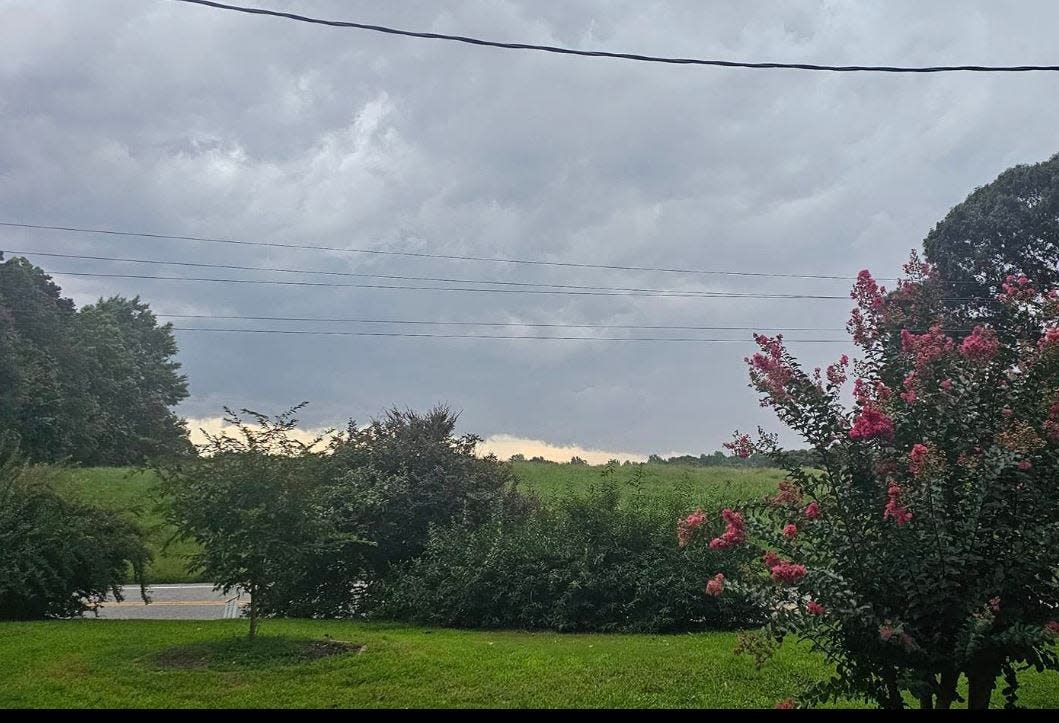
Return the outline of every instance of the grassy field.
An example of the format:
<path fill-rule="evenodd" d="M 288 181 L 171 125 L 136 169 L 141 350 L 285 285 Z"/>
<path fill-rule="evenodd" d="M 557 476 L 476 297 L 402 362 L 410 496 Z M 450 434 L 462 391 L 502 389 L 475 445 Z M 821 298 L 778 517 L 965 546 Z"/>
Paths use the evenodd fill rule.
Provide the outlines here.
<path fill-rule="evenodd" d="M 698 505 L 708 508 L 760 497 L 775 491 L 778 482 L 785 474 L 777 469 L 724 467 L 700 467 L 676 465 L 646 464 L 615 467 L 610 479 L 630 495 L 638 493 L 648 497 L 679 496 L 691 507 Z M 603 480 L 603 466 L 516 462 L 513 467 L 519 479 L 520 488 L 536 492 L 544 498 L 582 493 Z"/>
<path fill-rule="evenodd" d="M 715 633 L 675 635 L 561 635 L 553 633 L 459 631 L 326 621 L 265 621 L 262 638 L 251 644 L 245 638 L 245 621 L 80 621 L 0 624 L 0 707 L 700 707 L 767 708 L 828 673 L 822 659 L 790 643 L 759 671 L 747 657 L 734 655 L 735 633 Z M 1059 675 L 1030 673 L 1020 676 L 1022 705 L 1038 708 L 1059 707 Z M 312 640 L 317 646 L 348 642 L 364 648 L 331 657 L 316 657 L 304 644 Z"/>
<path fill-rule="evenodd" d="M 165 522 L 157 490 L 158 478 L 151 472 L 140 472 L 124 468 L 68 468 L 60 471 L 56 481 L 56 489 L 69 498 L 119 511 L 138 522 L 147 533 L 149 546 L 155 558 L 147 572 L 148 582 L 155 583 L 197 582 L 201 579 L 186 570 L 186 558 L 198 548 L 195 544 L 181 541 L 169 542 L 174 532 Z"/>
<path fill-rule="evenodd" d="M 121 511 L 140 523 L 147 532 L 149 545 L 154 555 L 154 561 L 148 571 L 148 581 L 152 583 L 198 582 L 202 579 L 187 572 L 185 559 L 197 549 L 193 542 L 169 542 L 173 531 L 164 521 L 157 490 L 158 480 L 152 472 L 140 472 L 125 468 L 69 468 L 60 471 L 56 483 L 61 492 L 71 498 Z M 698 505 L 707 509 L 752 498 L 758 498 L 775 490 L 776 484 L 783 476 L 779 470 L 663 465 L 642 465 L 642 475 L 637 479 L 635 466 L 617 467 L 611 478 L 633 500 L 638 493 L 651 500 L 674 495 L 691 509 Z M 526 462 L 513 464 L 522 489 L 535 492 L 545 499 L 583 493 L 603 480 L 601 466 L 537 463 Z"/>

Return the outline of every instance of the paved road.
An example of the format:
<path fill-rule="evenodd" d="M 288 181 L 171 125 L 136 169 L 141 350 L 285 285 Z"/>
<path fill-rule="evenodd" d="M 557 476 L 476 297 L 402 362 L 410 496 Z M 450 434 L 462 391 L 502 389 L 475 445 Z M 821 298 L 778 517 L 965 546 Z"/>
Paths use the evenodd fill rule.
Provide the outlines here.
<path fill-rule="evenodd" d="M 98 612 L 98 617 L 108 619 L 193 619 L 198 620 L 236 618 L 240 616 L 240 608 L 250 600 L 248 594 L 237 595 L 234 591 L 225 595 L 213 590 L 212 583 L 197 584 L 166 584 L 151 586 L 148 590 L 151 603 L 145 606 L 137 586 L 125 586 L 122 590 L 125 599 L 120 604 L 109 600 Z"/>

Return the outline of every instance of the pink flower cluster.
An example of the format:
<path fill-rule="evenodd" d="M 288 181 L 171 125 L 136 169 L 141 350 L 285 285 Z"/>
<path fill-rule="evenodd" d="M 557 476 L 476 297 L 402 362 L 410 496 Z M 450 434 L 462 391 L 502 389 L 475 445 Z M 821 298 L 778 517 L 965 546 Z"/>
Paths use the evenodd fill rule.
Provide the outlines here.
<path fill-rule="evenodd" d="M 853 309 L 847 327 L 857 344 L 863 347 L 870 346 L 878 337 L 878 318 L 885 309 L 885 289 L 877 284 L 868 270 L 863 270 L 858 273 L 857 279 L 850 295 L 857 303 L 859 308 Z"/>
<path fill-rule="evenodd" d="M 900 397 L 909 405 L 913 404 L 917 399 L 916 384 L 917 379 L 916 372 L 912 371 L 907 374 L 903 381 L 903 385 L 904 391 L 900 392 Z"/>
<path fill-rule="evenodd" d="M 1046 631 L 1050 633 L 1054 636 L 1059 635 L 1059 621 L 1052 620 L 1047 622 L 1044 627 L 1045 627 Z"/>
<path fill-rule="evenodd" d="M 732 441 L 723 443 L 724 447 L 731 450 L 736 457 L 747 458 L 753 451 L 753 444 L 750 439 L 749 435 L 743 434 L 736 434 Z"/>
<path fill-rule="evenodd" d="M 909 454 L 909 472 L 914 477 L 919 477 L 923 472 L 925 464 L 930 454 L 930 448 L 924 444 L 916 443 L 913 446 Z"/>
<path fill-rule="evenodd" d="M 717 573 L 714 577 L 709 580 L 706 585 L 705 590 L 706 595 L 714 597 L 718 597 L 722 594 L 724 590 L 725 576 L 721 573 Z"/>
<path fill-rule="evenodd" d="M 997 353 L 999 349 L 999 343 L 993 330 L 987 326 L 977 325 L 973 330 L 971 334 L 964 338 L 960 346 L 960 353 L 969 360 L 979 363 L 985 363 L 991 360 Z"/>
<path fill-rule="evenodd" d="M 806 566 L 786 561 L 782 561 L 771 569 L 771 577 L 774 582 L 788 584 L 795 584 L 807 574 Z"/>
<path fill-rule="evenodd" d="M 782 532 L 783 535 L 788 538 L 793 539 L 797 537 L 798 531 L 797 526 L 793 523 L 788 523 L 783 527 Z"/>
<path fill-rule="evenodd" d="M 818 502 L 814 500 L 807 505 L 804 510 L 804 514 L 807 519 L 815 520 L 821 517 L 822 513 Z"/>
<path fill-rule="evenodd" d="M 772 580 L 778 583 L 788 583 L 793 584 L 806 575 L 807 571 L 804 565 L 794 563 L 783 559 L 773 551 L 769 550 L 763 554 L 762 560 L 766 568 L 769 569 Z"/>
<path fill-rule="evenodd" d="M 692 539 L 694 532 L 698 529 L 705 523 L 707 518 L 701 509 L 697 509 L 685 519 L 678 520 L 677 531 L 678 544 L 680 548 L 686 547 Z"/>
<path fill-rule="evenodd" d="M 1044 430 L 1050 439 L 1059 441 L 1059 400 L 1050 406 L 1047 418 L 1044 423 Z"/>
<path fill-rule="evenodd" d="M 955 344 L 951 338 L 942 333 L 940 325 L 935 324 L 929 328 L 926 333 L 917 335 L 906 329 L 901 330 L 901 341 L 902 351 L 915 357 L 915 371 L 920 372 L 933 361 L 953 350 Z"/>
<path fill-rule="evenodd" d="M 784 479 L 778 483 L 778 490 L 776 494 L 765 499 L 771 504 L 779 506 L 790 504 L 799 504 L 802 499 L 802 491 L 793 481 Z"/>
<path fill-rule="evenodd" d="M 849 364 L 849 357 L 844 353 L 838 361 L 828 366 L 826 370 L 826 376 L 830 385 L 836 386 L 840 386 L 846 382 L 848 377 L 847 372 Z"/>
<path fill-rule="evenodd" d="M 1050 349 L 1055 348 L 1059 345 L 1059 327 L 1053 326 L 1045 330 L 1045 332 L 1040 338 L 1038 342 L 1038 350 L 1043 353 Z"/>
<path fill-rule="evenodd" d="M 891 518 L 899 527 L 912 520 L 913 516 L 904 506 L 901 501 L 902 490 L 898 485 L 891 483 L 888 488 L 888 500 L 883 512 L 883 519 Z"/>
<path fill-rule="evenodd" d="M 754 338 L 761 350 L 745 360 L 749 365 L 752 384 L 760 391 L 766 394 L 766 399 L 762 401 L 762 406 L 779 403 L 789 398 L 786 386 L 794 374 L 793 368 L 783 360 L 782 334 L 772 338 L 755 333 Z"/>
<path fill-rule="evenodd" d="M 856 440 L 866 440 L 876 437 L 881 437 L 887 439 L 892 439 L 894 432 L 893 420 L 874 404 L 868 403 L 863 406 L 859 414 L 855 417 L 853 426 L 849 433 L 850 438 Z"/>
<path fill-rule="evenodd" d="M 1030 300 L 1036 296 L 1037 292 L 1032 282 L 1027 276 L 1023 275 L 1015 276 L 1009 274 L 1001 285 L 1002 292 L 997 295 L 998 300 L 1011 303 Z"/>
<path fill-rule="evenodd" d="M 826 608 L 822 605 L 814 600 L 810 600 L 806 605 L 806 610 L 809 614 L 816 615 L 822 615 L 826 612 Z"/>
<path fill-rule="evenodd" d="M 709 546 L 712 549 L 725 549 L 737 546 L 745 541 L 745 522 L 741 514 L 729 508 L 725 508 L 722 512 L 722 517 L 726 524 L 726 529 L 722 535 L 710 541 Z"/>

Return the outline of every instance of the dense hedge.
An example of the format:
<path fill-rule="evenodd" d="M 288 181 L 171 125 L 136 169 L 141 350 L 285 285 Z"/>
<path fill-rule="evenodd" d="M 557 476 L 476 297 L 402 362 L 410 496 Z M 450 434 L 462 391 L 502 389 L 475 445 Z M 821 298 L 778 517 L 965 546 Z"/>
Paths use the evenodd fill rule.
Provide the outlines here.
<path fill-rule="evenodd" d="M 368 594 L 368 613 L 371 617 L 434 625 L 479 628 L 553 629 L 559 631 L 652 632 L 739 627 L 763 622 L 758 612 L 736 594 L 714 599 L 704 594 L 703 581 L 720 571 L 728 573 L 735 564 L 729 552 L 727 566 L 718 566 L 719 554 L 704 547 L 680 550 L 675 539 L 675 521 L 681 508 L 677 501 L 621 500 L 618 489 L 605 484 L 583 497 L 563 500 L 526 512 L 498 512 L 489 522 L 477 528 L 453 527 L 434 528 L 423 555 L 395 569 Z"/>

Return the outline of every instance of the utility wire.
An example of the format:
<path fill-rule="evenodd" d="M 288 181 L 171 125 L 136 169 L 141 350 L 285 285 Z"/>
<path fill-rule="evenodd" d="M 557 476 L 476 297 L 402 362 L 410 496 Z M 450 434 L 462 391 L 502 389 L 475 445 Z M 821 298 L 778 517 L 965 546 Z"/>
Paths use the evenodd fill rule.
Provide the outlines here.
<path fill-rule="evenodd" d="M 333 336 L 404 337 L 421 338 L 474 339 L 514 339 L 558 341 L 578 340 L 587 341 L 632 342 L 674 342 L 697 343 L 752 343 L 751 339 L 724 339 L 681 337 L 614 337 L 568 336 L 502 335 L 483 335 L 394 332 L 293 330 L 216 328 L 204 327 L 172 327 L 173 331 L 190 332 L 206 332 Z M 784 341 L 799 343 L 828 343 L 851 344 L 851 340 L 813 339 L 788 339 Z"/>
<path fill-rule="evenodd" d="M 548 45 L 502 42 L 467 36 L 404 30 L 391 27 L 347 21 L 328 20 L 263 8 L 239 6 L 207 0 L 176 0 L 182 2 L 242 13 L 280 18 L 330 27 L 356 29 L 414 38 L 449 41 L 473 45 L 513 50 L 527 50 L 576 56 L 608 58 L 653 63 L 772 70 L 776 69 L 827 72 L 857 72 L 919 74 L 958 72 L 976 72 L 985 73 L 1012 72 L 1059 71 L 1059 65 L 1025 65 L 1003 66 L 968 65 L 930 66 L 831 65 L 803 63 L 757 62 L 672 57 L 594 50 L 584 50 Z"/>
<path fill-rule="evenodd" d="M 264 321 L 339 323 L 412 325 L 552 328 L 615 329 L 638 330 L 688 330 L 711 331 L 727 330 L 736 331 L 826 331 L 843 332 L 847 330 L 843 327 L 785 327 L 737 326 L 661 325 L 626 324 L 593 324 L 496 321 L 448 321 L 315 317 L 262 316 L 188 314 L 154 314 L 158 318 Z"/>
<path fill-rule="evenodd" d="M 847 332 L 846 327 L 791 327 L 671 325 L 573 323 L 545 322 L 491 321 L 451 321 L 353 318 L 273 316 L 194 314 L 173 314 L 155 313 L 156 318 L 262 321 L 409 325 L 509 327 L 601 329 L 650 330 L 744 331 L 799 332 L 807 331 L 822 332 Z M 967 329 L 948 329 L 953 332 L 968 331 Z"/>
<path fill-rule="evenodd" d="M 773 294 L 745 293 L 741 292 L 665 291 L 660 293 L 644 291 L 604 291 L 557 289 L 499 288 L 481 288 L 446 286 L 422 286 L 274 280 L 258 279 L 240 279 L 104 273 L 49 270 L 50 275 L 110 278 L 139 279 L 244 284 L 280 285 L 287 286 L 434 291 L 523 294 L 650 297 L 697 298 L 809 299 L 838 300 L 849 301 L 849 296 L 843 295 Z"/>
<path fill-rule="evenodd" d="M 86 277 L 162 280 L 221 283 L 343 288 L 407 290 L 412 291 L 438 291 L 492 293 L 592 296 L 623 296 L 634 297 L 715 299 L 720 298 L 810 300 L 833 300 L 850 301 L 849 295 L 833 295 L 741 292 L 673 291 L 652 292 L 646 291 L 604 291 L 557 289 L 517 288 L 481 288 L 446 286 L 416 286 L 402 285 L 270 280 L 260 279 L 240 279 L 104 273 L 49 270 L 47 274 Z M 986 297 L 945 297 L 940 301 L 981 301 Z"/>
<path fill-rule="evenodd" d="M 591 269 L 730 276 L 837 280 L 848 281 L 855 280 L 855 276 L 842 275 L 808 274 L 680 268 L 673 267 L 603 264 L 494 257 L 356 248 L 346 248 L 316 245 L 243 240 L 223 238 L 141 232 L 112 229 L 21 223 L 9 221 L 0 221 L 0 227 L 18 228 L 92 234 L 237 245 L 346 253 L 479 262 Z M 878 277 L 879 281 L 892 281 L 897 279 Z"/>
<path fill-rule="evenodd" d="M 623 291 L 667 294 L 674 293 L 713 293 L 690 290 L 626 287 L 617 287 L 494 280 L 383 274 L 375 274 L 280 267 L 268 267 L 192 262 L 69 254 L 64 253 L 18 250 L 10 249 L 8 253 L 17 254 L 111 262 L 217 269 L 324 275 L 348 277 L 412 281 L 423 281 L 472 284 L 485 284 L 522 287 L 572 289 L 602 291 Z"/>

